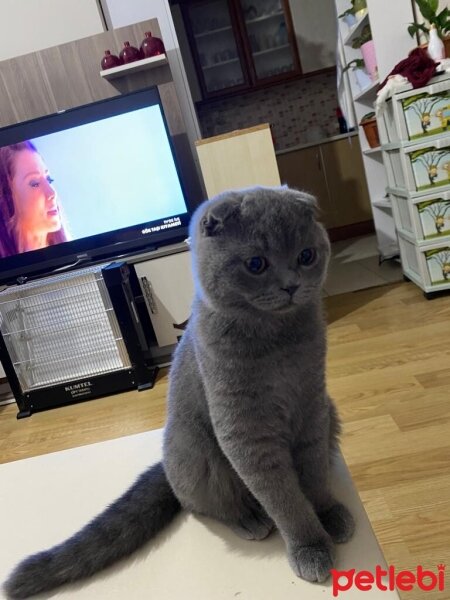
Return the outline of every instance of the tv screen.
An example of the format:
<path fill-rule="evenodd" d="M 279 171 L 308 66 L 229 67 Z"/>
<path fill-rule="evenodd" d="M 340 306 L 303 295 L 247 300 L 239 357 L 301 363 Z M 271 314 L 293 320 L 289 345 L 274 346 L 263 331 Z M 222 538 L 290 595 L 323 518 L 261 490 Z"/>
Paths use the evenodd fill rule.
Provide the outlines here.
<path fill-rule="evenodd" d="M 189 213 L 157 88 L 121 96 L 5 128 L 0 131 L 0 282 L 6 282 L 38 273 L 47 273 L 57 268 L 122 256 L 182 240 L 187 236 Z"/>

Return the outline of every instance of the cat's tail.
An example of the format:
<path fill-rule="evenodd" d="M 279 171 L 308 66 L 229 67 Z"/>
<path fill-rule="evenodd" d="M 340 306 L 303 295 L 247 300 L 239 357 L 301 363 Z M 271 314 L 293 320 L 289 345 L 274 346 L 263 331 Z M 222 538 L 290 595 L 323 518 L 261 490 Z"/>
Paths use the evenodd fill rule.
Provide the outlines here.
<path fill-rule="evenodd" d="M 142 474 L 128 491 L 82 529 L 64 542 L 50 549 L 28 557 L 17 566 L 3 586 L 8 599 L 24 599 L 41 592 L 52 590 L 60 585 L 88 577 L 132 553 L 153 537 L 171 521 L 180 509 L 180 505 L 169 484 L 161 463 L 157 463 Z"/>

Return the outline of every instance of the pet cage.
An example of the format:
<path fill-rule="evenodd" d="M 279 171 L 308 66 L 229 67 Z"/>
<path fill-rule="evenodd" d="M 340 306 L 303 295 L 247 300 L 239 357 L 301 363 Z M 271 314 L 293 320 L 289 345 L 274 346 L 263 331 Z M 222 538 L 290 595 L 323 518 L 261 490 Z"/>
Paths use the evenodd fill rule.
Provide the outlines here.
<path fill-rule="evenodd" d="M 154 334 L 148 317 L 140 308 L 140 287 L 133 267 L 124 263 L 113 263 L 109 265 L 99 265 L 10 287 L 0 293 L 0 357 L 20 411 L 17 417 L 29 416 L 32 412 L 133 388 L 142 389 L 153 385 L 158 368 L 151 359 L 151 344 Z"/>

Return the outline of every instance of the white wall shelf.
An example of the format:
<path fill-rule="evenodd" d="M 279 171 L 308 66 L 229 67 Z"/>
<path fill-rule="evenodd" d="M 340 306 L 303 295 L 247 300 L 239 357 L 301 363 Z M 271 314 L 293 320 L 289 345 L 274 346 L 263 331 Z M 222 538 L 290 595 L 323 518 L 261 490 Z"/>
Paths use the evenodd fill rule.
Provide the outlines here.
<path fill-rule="evenodd" d="M 155 68 L 169 64 L 165 53 L 154 57 L 144 59 L 109 69 L 100 71 L 101 78 L 102 77 L 109 80 L 114 79 L 135 73 L 141 71 Z"/>
<path fill-rule="evenodd" d="M 343 41 L 344 45 L 351 45 L 352 40 L 357 36 L 365 25 L 369 23 L 369 17 L 367 12 L 349 31 L 345 37 Z"/>
<path fill-rule="evenodd" d="M 369 148 L 365 150 L 363 150 L 363 154 L 368 155 L 376 154 L 377 153 L 381 153 L 381 146 L 380 146 L 373 148 Z"/>
<path fill-rule="evenodd" d="M 342 19 L 338 19 L 339 37 L 339 53 L 342 69 L 353 60 L 362 58 L 361 49 L 352 47 L 352 42 L 362 31 L 366 24 L 370 26 L 376 54 L 379 78 L 362 91 L 357 84 L 356 77 L 351 77 L 352 73 L 345 73 L 341 87 L 343 102 L 347 101 L 346 109 L 349 114 L 349 121 L 357 125 L 366 114 L 375 110 L 374 105 L 379 84 L 392 70 L 397 63 L 408 55 L 408 50 L 414 46 L 414 40 L 409 36 L 406 24 L 414 21 L 412 6 L 410 0 L 371 0 L 367 0 L 367 12 L 350 30 Z M 386 197 L 387 177 L 380 148 L 369 148 L 363 128 L 359 125 L 358 130 L 367 185 L 370 197 L 380 259 L 389 259 L 399 254 L 399 244 L 390 202 Z M 335 0 L 337 15 L 341 14 L 351 7 L 351 0 Z"/>
<path fill-rule="evenodd" d="M 379 79 L 374 80 L 371 85 L 365 88 L 355 95 L 354 98 L 355 101 L 367 98 L 371 95 L 376 95 L 376 92 L 380 83 Z"/>
<path fill-rule="evenodd" d="M 391 209 L 392 211 L 392 206 L 391 202 L 389 198 L 380 198 L 382 199 L 375 200 L 372 202 L 373 206 L 380 208 L 384 208 Z"/>

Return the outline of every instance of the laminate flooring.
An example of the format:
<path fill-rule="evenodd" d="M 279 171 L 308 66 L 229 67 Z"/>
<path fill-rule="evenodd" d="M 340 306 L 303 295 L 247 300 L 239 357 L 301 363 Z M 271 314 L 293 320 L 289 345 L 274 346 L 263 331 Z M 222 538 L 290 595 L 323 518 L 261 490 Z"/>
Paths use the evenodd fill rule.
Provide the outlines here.
<path fill-rule="evenodd" d="M 413 283 L 398 283 L 324 298 L 329 324 L 328 387 L 337 404 L 343 423 L 342 451 L 388 563 L 399 569 L 415 569 L 417 565 L 434 570 L 439 563 L 450 564 L 450 295 L 427 301 Z M 167 390 L 167 370 L 162 370 L 154 389 L 140 393 L 130 392 L 35 414 L 32 418 L 16 421 L 16 405 L 0 406 L 0 462 L 7 462 L 141 432 L 163 426 L 165 421 L 165 398 Z M 447 600 L 450 596 L 450 580 L 446 592 L 402 592 L 403 599 Z"/>

